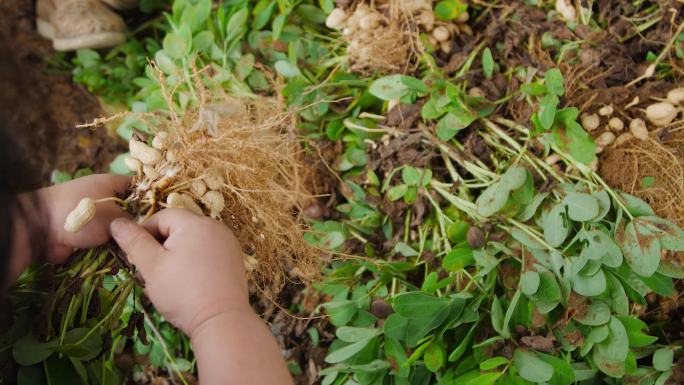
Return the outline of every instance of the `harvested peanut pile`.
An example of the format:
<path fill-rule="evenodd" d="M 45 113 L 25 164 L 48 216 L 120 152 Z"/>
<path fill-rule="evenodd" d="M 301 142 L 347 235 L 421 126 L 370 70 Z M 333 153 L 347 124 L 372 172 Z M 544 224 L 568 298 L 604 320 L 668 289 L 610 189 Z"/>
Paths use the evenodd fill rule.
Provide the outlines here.
<path fill-rule="evenodd" d="M 352 70 L 358 72 L 380 72 L 387 73 L 406 72 L 416 68 L 418 55 L 422 54 L 427 46 L 449 54 L 452 47 L 452 37 L 460 33 L 471 35 L 472 31 L 466 23 L 468 19 L 468 12 L 463 12 L 455 21 L 444 21 L 436 20 L 433 10 L 432 0 L 381 0 L 359 2 L 348 9 L 337 8 L 330 13 L 326 21 L 326 27 L 340 30 L 347 45 L 347 55 Z"/>

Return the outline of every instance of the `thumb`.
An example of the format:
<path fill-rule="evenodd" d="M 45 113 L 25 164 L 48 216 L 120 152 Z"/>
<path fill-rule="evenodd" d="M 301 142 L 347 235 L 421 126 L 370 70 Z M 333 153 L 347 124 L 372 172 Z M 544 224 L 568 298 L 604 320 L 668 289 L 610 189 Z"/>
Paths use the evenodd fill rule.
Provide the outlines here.
<path fill-rule="evenodd" d="M 156 264 L 157 258 L 165 249 L 148 231 L 131 220 L 123 217 L 115 219 L 111 223 L 110 228 L 112 236 L 121 249 L 127 254 L 129 261 L 137 267 L 144 277 Z"/>

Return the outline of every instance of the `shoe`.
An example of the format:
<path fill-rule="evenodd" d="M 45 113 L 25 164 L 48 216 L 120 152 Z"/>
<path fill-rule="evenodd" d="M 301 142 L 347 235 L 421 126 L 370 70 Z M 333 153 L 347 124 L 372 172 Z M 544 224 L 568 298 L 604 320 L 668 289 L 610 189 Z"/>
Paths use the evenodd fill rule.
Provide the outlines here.
<path fill-rule="evenodd" d="M 122 18 L 98 0 L 38 0 L 37 9 L 37 28 L 39 35 L 52 40 L 54 49 L 58 51 L 69 51 L 86 48 L 94 49 L 112 47 L 124 43 L 126 39 L 125 34 L 126 27 Z"/>
<path fill-rule="evenodd" d="M 119 10 L 125 10 L 134 8 L 138 6 L 140 2 L 140 0 L 100 0 L 110 6 L 112 8 Z"/>

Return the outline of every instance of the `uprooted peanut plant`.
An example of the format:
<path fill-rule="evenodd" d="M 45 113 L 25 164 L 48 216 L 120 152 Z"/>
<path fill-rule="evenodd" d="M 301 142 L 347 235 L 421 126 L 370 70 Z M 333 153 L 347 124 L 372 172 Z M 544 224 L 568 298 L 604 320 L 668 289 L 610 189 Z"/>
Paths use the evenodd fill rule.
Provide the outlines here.
<path fill-rule="evenodd" d="M 205 103 L 178 116 L 170 107 L 168 114 L 153 114 L 142 116 L 152 128 L 152 134 L 136 133 L 129 143 L 129 155 L 124 158 L 124 163 L 135 175 L 129 196 L 117 200 L 141 222 L 163 208 L 186 208 L 198 215 L 206 215 L 224 223 L 234 231 L 243 248 L 245 265 L 262 292 L 266 290 L 274 299 L 286 280 L 309 281 L 318 275 L 317 258 L 319 251 L 304 241 L 305 225 L 298 217 L 305 203 L 311 199 L 302 170 L 303 150 L 296 137 L 295 116 L 274 98 L 261 97 L 253 99 L 229 97 L 209 99 L 210 95 L 202 95 Z M 94 216 L 97 202 L 85 197 L 68 217 L 64 228 L 75 233 Z M 199 92 L 208 92 L 198 87 Z"/>

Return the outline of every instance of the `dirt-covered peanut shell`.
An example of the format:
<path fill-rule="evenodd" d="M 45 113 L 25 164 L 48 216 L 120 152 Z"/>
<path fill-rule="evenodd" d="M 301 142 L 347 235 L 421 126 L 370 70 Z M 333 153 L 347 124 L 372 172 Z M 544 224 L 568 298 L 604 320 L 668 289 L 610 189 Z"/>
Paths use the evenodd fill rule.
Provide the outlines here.
<path fill-rule="evenodd" d="M 464 11 L 456 17 L 455 22 L 461 24 L 467 23 L 470 18 L 469 13 L 466 11 Z"/>
<path fill-rule="evenodd" d="M 344 27 L 344 23 L 347 18 L 347 15 L 345 11 L 339 8 L 335 8 L 327 17 L 325 23 L 326 27 L 333 29 L 340 29 Z"/>
<path fill-rule="evenodd" d="M 486 94 L 485 91 L 478 87 L 473 87 L 468 90 L 468 95 L 471 96 L 479 98 L 486 98 Z"/>
<path fill-rule="evenodd" d="M 600 147 L 606 147 L 614 142 L 616 135 L 609 131 L 604 131 L 601 135 L 600 134 L 596 140 L 596 145 Z"/>
<path fill-rule="evenodd" d="M 460 33 L 470 36 L 474 36 L 472 35 L 474 34 L 472 28 L 467 24 L 460 24 L 458 25 Z"/>
<path fill-rule="evenodd" d="M 667 95 L 667 100 L 674 105 L 680 105 L 684 103 L 684 87 L 681 87 L 670 90 Z"/>
<path fill-rule="evenodd" d="M 359 26 L 362 30 L 366 30 L 368 31 L 377 28 L 380 24 L 380 20 L 377 14 L 369 14 L 364 16 L 359 20 Z"/>
<path fill-rule="evenodd" d="M 631 121 L 629 127 L 630 131 L 635 138 L 642 140 L 648 139 L 648 130 L 644 121 L 640 118 L 636 118 Z"/>
<path fill-rule="evenodd" d="M 598 114 L 602 116 L 609 116 L 613 114 L 614 110 L 613 106 L 611 105 L 605 105 L 599 109 Z"/>
<path fill-rule="evenodd" d="M 143 173 L 149 178 L 154 180 L 158 179 L 161 175 L 153 166 L 148 165 L 144 165 L 142 166 L 143 170 Z"/>
<path fill-rule="evenodd" d="M 178 160 L 178 158 L 177 153 L 171 150 L 167 150 L 166 153 L 166 160 L 170 161 L 171 162 L 177 162 Z"/>
<path fill-rule="evenodd" d="M 452 46 L 452 42 L 450 41 L 445 41 L 440 43 L 440 49 L 443 53 L 447 54 L 451 52 Z"/>
<path fill-rule="evenodd" d="M 75 209 L 70 212 L 66 218 L 64 228 L 68 232 L 75 233 L 81 230 L 83 226 L 84 226 L 93 219 L 96 213 L 95 201 L 93 199 L 86 197 L 79 202 Z"/>
<path fill-rule="evenodd" d="M 180 194 L 176 192 L 172 192 L 167 196 L 166 201 L 167 206 L 171 208 L 176 208 L 181 207 L 182 203 L 182 200 Z"/>
<path fill-rule="evenodd" d="M 124 159 L 124 163 L 129 170 L 135 172 L 139 172 L 142 166 L 142 162 L 140 160 L 130 156 L 126 156 Z"/>
<path fill-rule="evenodd" d="M 646 110 L 646 117 L 655 125 L 659 127 L 665 126 L 673 121 L 679 112 L 679 110 L 672 104 L 668 102 L 660 102 L 648 106 Z"/>
<path fill-rule="evenodd" d="M 437 41 L 441 43 L 441 42 L 448 41 L 450 37 L 450 34 L 447 28 L 443 26 L 438 26 L 440 27 L 436 27 L 432 32 L 432 35 Z"/>
<path fill-rule="evenodd" d="M 168 148 L 169 146 L 170 138 L 168 133 L 164 131 L 161 131 L 155 135 L 152 141 L 152 147 L 159 150 L 164 150 Z"/>
<path fill-rule="evenodd" d="M 166 203 L 169 208 L 184 208 L 190 210 L 194 213 L 198 215 L 204 215 L 202 210 L 192 197 L 184 193 L 173 192 L 167 196 Z"/>
<path fill-rule="evenodd" d="M 608 122 L 608 126 L 614 131 L 622 131 L 624 128 L 624 124 L 622 120 L 616 117 L 612 117 Z"/>
<path fill-rule="evenodd" d="M 222 188 L 225 183 L 225 180 L 218 170 L 210 169 L 202 179 L 208 188 L 212 190 L 218 190 Z"/>
<path fill-rule="evenodd" d="M 253 271 L 257 268 L 258 264 L 258 261 L 254 256 L 250 255 L 244 254 L 244 266 L 247 271 Z"/>
<path fill-rule="evenodd" d="M 596 114 L 584 114 L 581 118 L 581 123 L 584 129 L 588 131 L 592 131 L 598 128 L 600 124 L 600 119 L 598 115 Z"/>
<path fill-rule="evenodd" d="M 565 0 L 556 0 L 555 8 L 558 13 L 564 20 L 569 21 L 575 21 L 577 17 L 577 13 L 575 8 L 571 1 Z"/>
<path fill-rule="evenodd" d="M 148 165 L 154 165 L 158 163 L 162 158 L 161 152 L 157 149 L 153 148 L 142 142 L 133 139 L 129 141 L 129 149 L 132 157 L 140 160 L 143 164 Z"/>
<path fill-rule="evenodd" d="M 207 187 L 205 183 L 201 180 L 192 180 L 194 181 L 190 182 L 189 188 L 192 193 L 198 198 L 202 197 L 206 192 L 207 191 Z"/>
<path fill-rule="evenodd" d="M 613 143 L 614 146 L 619 146 L 627 142 L 633 138 L 634 137 L 632 133 L 630 132 L 625 132 L 616 137 L 615 141 Z"/>
<path fill-rule="evenodd" d="M 183 202 L 184 207 L 191 210 L 192 211 L 196 214 L 199 215 L 204 215 L 204 213 L 200 206 L 198 205 L 192 196 L 186 193 L 181 193 L 181 198 Z"/>
<path fill-rule="evenodd" d="M 220 192 L 216 191 L 207 191 L 202 198 L 202 202 L 205 206 L 210 212 L 213 217 L 218 217 L 225 207 L 225 201 L 223 196 Z"/>

